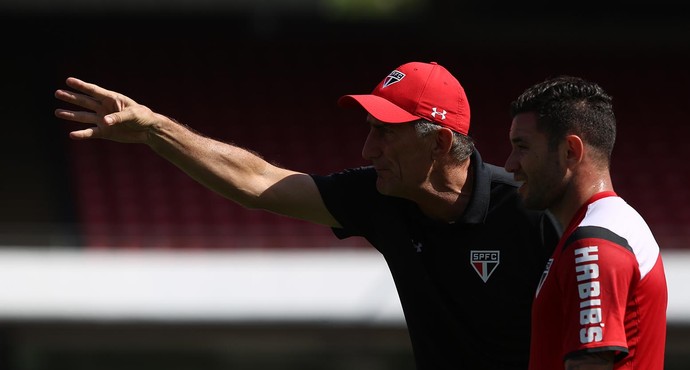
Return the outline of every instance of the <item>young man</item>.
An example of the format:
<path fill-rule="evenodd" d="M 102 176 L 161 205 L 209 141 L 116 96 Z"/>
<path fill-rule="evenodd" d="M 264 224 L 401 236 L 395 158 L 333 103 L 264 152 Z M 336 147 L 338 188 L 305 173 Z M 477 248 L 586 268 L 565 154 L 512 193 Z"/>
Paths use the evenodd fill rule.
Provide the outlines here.
<path fill-rule="evenodd" d="M 599 85 L 574 77 L 561 77 L 545 81 L 529 88 L 510 105 L 513 117 L 510 134 L 513 149 L 504 167 L 522 182 L 519 192 L 528 208 L 548 209 L 564 228 L 564 233 L 547 265 L 536 293 L 532 316 L 531 370 L 557 370 L 632 369 L 663 370 L 666 327 L 667 285 L 659 248 L 647 224 L 637 212 L 614 192 L 610 174 L 610 161 L 616 134 L 616 123 L 611 99 Z"/>
<path fill-rule="evenodd" d="M 56 117 L 94 125 L 89 128 L 69 133 L 73 139 L 98 138 L 131 143 L 142 143 L 183 170 L 203 185 L 248 208 L 258 208 L 332 227 L 337 237 L 363 236 L 382 253 L 392 273 L 402 305 L 418 369 L 526 369 L 529 355 L 530 311 L 533 293 L 553 245 L 544 240 L 554 235 L 553 225 L 543 212 L 525 210 L 517 194 L 517 185 L 505 170 L 483 162 L 468 134 L 470 121 L 469 105 L 463 88 L 455 77 L 437 63 L 410 62 L 400 66 L 388 74 L 370 94 L 343 96 L 339 101 L 342 106 L 364 108 L 368 113 L 369 132 L 361 154 L 373 164 L 367 167 L 347 169 L 327 176 L 306 174 L 274 166 L 250 151 L 205 137 L 125 96 L 73 78 L 67 78 L 67 85 L 77 91 L 57 90 L 57 99 L 85 108 L 89 111 L 56 110 Z"/>

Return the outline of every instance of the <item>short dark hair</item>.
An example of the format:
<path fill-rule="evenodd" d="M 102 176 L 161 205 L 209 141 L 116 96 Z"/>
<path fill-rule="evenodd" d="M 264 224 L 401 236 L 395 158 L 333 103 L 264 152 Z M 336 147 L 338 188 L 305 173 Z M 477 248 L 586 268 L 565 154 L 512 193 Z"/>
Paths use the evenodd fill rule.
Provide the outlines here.
<path fill-rule="evenodd" d="M 548 135 L 550 148 L 555 148 L 562 139 L 571 134 L 578 135 L 586 143 L 599 152 L 607 165 L 609 164 L 615 141 L 616 131 L 616 121 L 613 109 L 612 98 L 597 84 L 578 77 L 568 76 L 558 76 L 534 85 L 525 90 L 510 106 L 511 118 L 520 113 L 533 112 L 537 114 L 537 128 Z"/>

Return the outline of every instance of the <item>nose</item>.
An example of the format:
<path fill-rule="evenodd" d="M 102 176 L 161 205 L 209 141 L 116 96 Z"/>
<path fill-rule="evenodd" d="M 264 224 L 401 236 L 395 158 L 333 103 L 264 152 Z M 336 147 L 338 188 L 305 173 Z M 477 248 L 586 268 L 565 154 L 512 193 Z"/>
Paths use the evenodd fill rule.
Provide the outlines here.
<path fill-rule="evenodd" d="M 376 139 L 375 135 L 374 128 L 370 128 L 368 135 L 363 146 L 361 156 L 366 160 L 371 160 L 380 156 L 381 151 Z"/>
<path fill-rule="evenodd" d="M 508 172 L 513 173 L 517 172 L 519 168 L 519 162 L 516 155 L 514 150 L 513 149 L 506 160 L 504 167 Z"/>

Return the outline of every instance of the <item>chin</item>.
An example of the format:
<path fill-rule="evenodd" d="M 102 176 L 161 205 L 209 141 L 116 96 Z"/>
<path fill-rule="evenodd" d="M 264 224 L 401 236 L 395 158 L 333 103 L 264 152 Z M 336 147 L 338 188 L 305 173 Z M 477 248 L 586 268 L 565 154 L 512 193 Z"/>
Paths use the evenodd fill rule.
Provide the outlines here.
<path fill-rule="evenodd" d="M 533 210 L 544 210 L 548 208 L 548 204 L 543 197 L 531 197 L 528 195 L 524 195 L 526 196 L 522 196 L 523 203 L 526 209 L 527 208 Z"/>
<path fill-rule="evenodd" d="M 517 193 L 522 200 L 525 204 L 529 202 L 530 201 L 530 197 L 529 194 L 524 185 L 522 185 L 517 189 Z"/>
<path fill-rule="evenodd" d="M 377 179 L 376 186 L 378 192 L 384 195 L 389 195 L 387 190 L 388 190 L 387 188 L 381 179 Z"/>
<path fill-rule="evenodd" d="M 539 209 L 539 203 L 538 205 L 539 201 L 530 196 L 530 194 L 522 187 L 521 186 L 518 190 L 518 194 L 520 197 L 522 201 L 525 208 L 532 209 Z"/>
<path fill-rule="evenodd" d="M 396 188 L 388 184 L 384 184 L 380 182 L 377 181 L 377 186 L 376 186 L 379 193 L 383 195 L 395 197 L 399 197 L 400 195 L 400 191 L 396 191 Z"/>

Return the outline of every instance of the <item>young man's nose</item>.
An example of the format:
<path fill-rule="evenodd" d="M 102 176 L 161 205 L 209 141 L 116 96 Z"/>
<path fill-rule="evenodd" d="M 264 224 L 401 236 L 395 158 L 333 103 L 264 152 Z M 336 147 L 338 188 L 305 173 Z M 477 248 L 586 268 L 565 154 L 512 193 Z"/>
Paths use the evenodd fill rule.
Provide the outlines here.
<path fill-rule="evenodd" d="M 513 152 L 511 152 L 505 162 L 504 167 L 508 172 L 512 173 L 516 172 L 519 167 L 519 163 L 516 158 Z"/>

